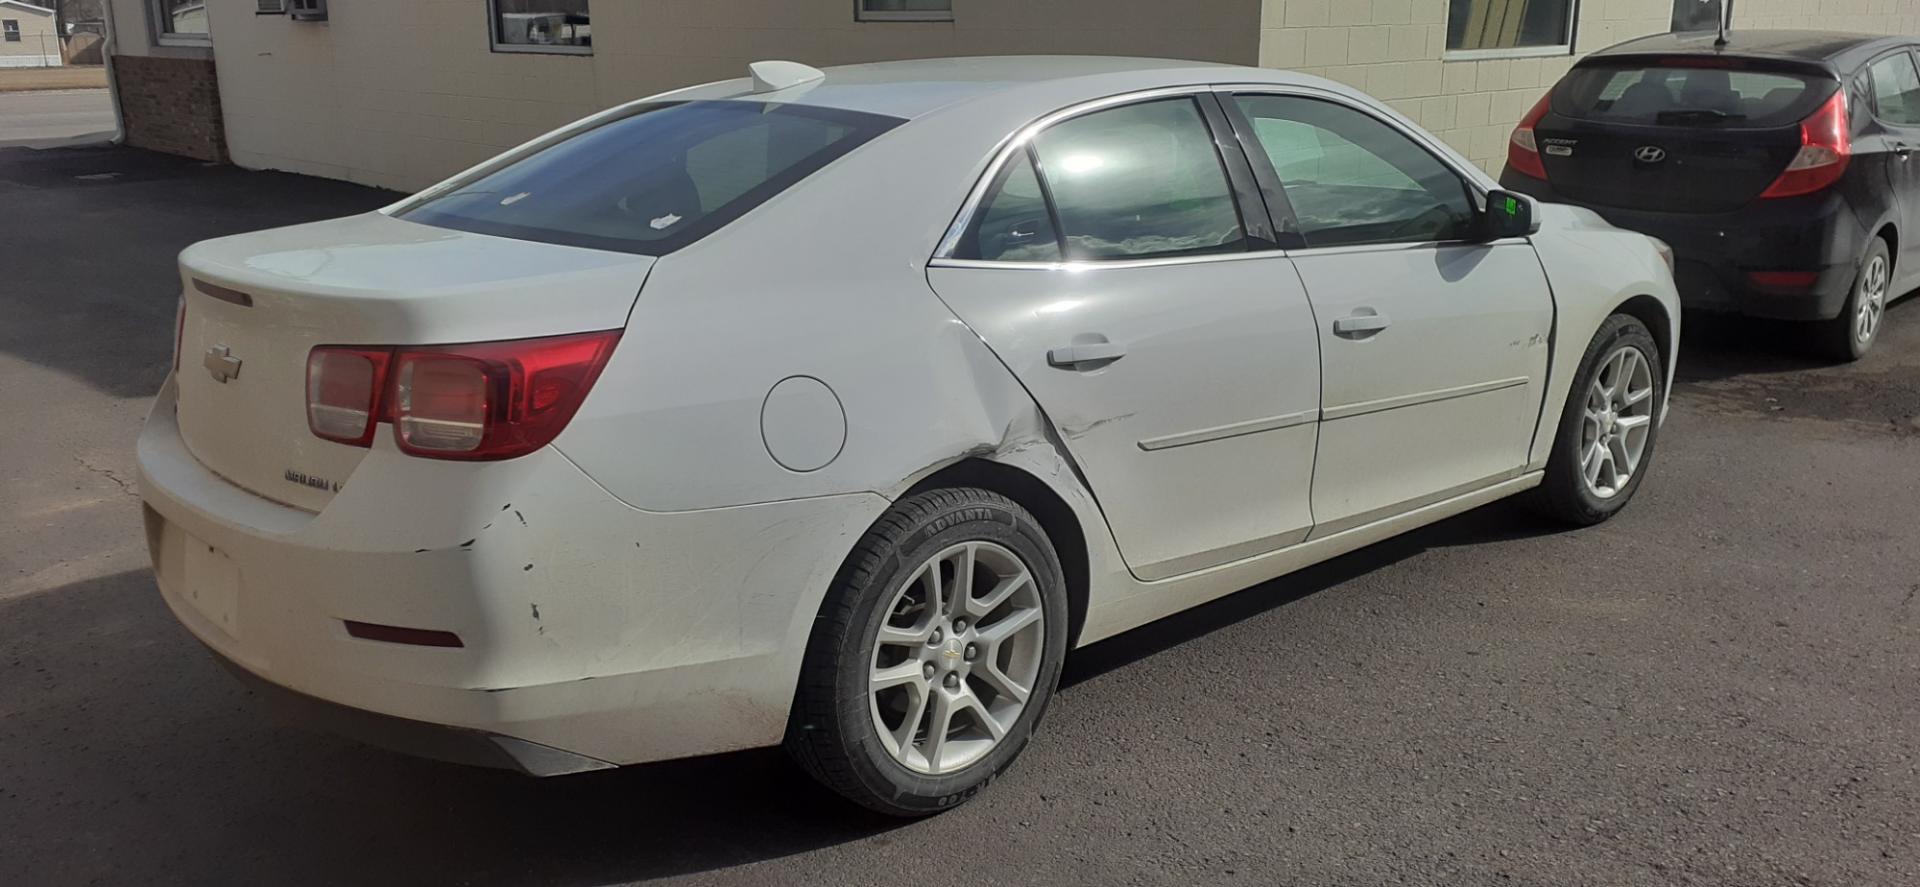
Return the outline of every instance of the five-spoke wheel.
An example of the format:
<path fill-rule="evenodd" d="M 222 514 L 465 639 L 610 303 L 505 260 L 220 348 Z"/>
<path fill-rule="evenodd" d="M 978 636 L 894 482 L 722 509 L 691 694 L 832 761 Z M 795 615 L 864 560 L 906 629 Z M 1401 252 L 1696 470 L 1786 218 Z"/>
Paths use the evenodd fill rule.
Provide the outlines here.
<path fill-rule="evenodd" d="M 1654 370 L 1636 344 L 1622 344 L 1606 356 L 1590 382 L 1581 427 L 1581 473 L 1589 491 L 1598 498 L 1610 499 L 1626 489 L 1640 466 L 1652 430 L 1654 395 Z"/>

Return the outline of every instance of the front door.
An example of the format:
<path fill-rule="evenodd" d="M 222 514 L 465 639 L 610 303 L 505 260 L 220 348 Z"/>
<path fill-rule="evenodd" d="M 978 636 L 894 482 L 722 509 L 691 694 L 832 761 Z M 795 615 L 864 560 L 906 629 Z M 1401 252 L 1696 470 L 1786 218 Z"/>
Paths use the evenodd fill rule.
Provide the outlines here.
<path fill-rule="evenodd" d="M 1871 113 L 1876 124 L 1858 147 L 1864 159 L 1877 159 L 1884 166 L 1903 232 L 1920 231 L 1920 71 L 1911 52 L 1903 50 L 1877 59 L 1868 67 L 1866 75 L 1872 95 L 1872 107 L 1855 113 Z M 1920 237 L 1902 236 L 1901 255 L 1894 257 L 1899 279 L 1913 281 L 1920 272 Z"/>
<path fill-rule="evenodd" d="M 1285 256 L 1245 233 L 1221 155 L 1198 104 L 1211 96 L 1178 96 L 1102 109 L 1053 124 L 1008 161 L 950 257 L 935 261 L 928 275 L 935 291 L 997 354 L 1033 394 L 1087 478 L 1130 569 L 1143 580 L 1160 579 L 1263 553 L 1305 539 L 1313 521 L 1309 505 L 1320 383 L 1314 319 L 1297 275 Z"/>
<path fill-rule="evenodd" d="M 1288 224 L 1303 243 L 1292 255 L 1316 313 L 1322 360 L 1322 418 L 1312 496 L 1317 538 L 1518 475 L 1526 463 L 1544 393 L 1553 319 L 1552 296 L 1537 257 L 1526 240 L 1472 243 L 1478 224 L 1477 197 L 1463 177 L 1409 134 L 1360 107 L 1330 96 L 1239 94 L 1230 101 L 1270 162 Z"/>

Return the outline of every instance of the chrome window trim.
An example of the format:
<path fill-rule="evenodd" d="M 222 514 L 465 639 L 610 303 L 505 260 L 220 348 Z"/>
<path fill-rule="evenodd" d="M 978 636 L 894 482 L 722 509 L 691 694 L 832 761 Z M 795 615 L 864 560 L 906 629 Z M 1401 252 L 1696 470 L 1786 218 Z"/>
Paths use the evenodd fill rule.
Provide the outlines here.
<path fill-rule="evenodd" d="M 996 269 L 1081 272 L 1100 270 L 1115 270 L 1199 264 L 1285 257 L 1289 253 L 1278 248 L 1267 248 L 1259 250 L 1139 259 L 1056 261 L 978 260 L 938 257 L 930 260 L 928 264 L 931 268 L 977 269 Z"/>
<path fill-rule="evenodd" d="M 1370 117 L 1412 140 L 1423 148 L 1437 161 L 1463 179 L 1483 203 L 1488 192 L 1494 190 L 1484 172 L 1475 167 L 1462 165 L 1451 156 L 1452 149 L 1423 131 L 1409 128 L 1394 116 L 1382 115 L 1379 109 L 1357 101 L 1342 93 L 1308 85 L 1270 84 L 1222 84 L 1215 89 L 1228 97 L 1238 93 L 1292 96 L 1333 102 Z"/>
<path fill-rule="evenodd" d="M 1022 151 L 1038 134 L 1054 124 L 1099 111 L 1123 105 L 1180 96 L 1197 97 L 1215 90 L 1208 83 L 1180 86 L 1158 87 L 1094 99 L 1068 106 L 1045 115 L 1021 128 L 995 148 L 994 156 L 971 189 L 934 253 L 931 263 L 951 262 L 984 263 L 995 267 L 1028 266 L 1096 265 L 1104 268 L 1135 259 L 1115 262 L 1027 262 L 968 260 L 954 259 L 953 254 L 1003 167 L 1015 153 Z"/>

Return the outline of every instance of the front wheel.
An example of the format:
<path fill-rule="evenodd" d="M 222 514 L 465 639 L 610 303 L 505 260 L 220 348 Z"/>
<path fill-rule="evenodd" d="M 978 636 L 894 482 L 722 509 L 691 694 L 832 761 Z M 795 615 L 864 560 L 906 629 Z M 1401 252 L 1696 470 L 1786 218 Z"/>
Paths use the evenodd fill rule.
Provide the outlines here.
<path fill-rule="evenodd" d="M 1641 321 L 1626 315 L 1612 315 L 1601 326 L 1586 351 L 1566 403 L 1536 502 L 1551 516 L 1576 525 L 1592 525 L 1607 520 L 1624 507 L 1642 481 L 1653 457 L 1664 389 L 1658 345 Z"/>
<path fill-rule="evenodd" d="M 828 787 L 871 809 L 901 817 L 934 814 L 969 799 L 1009 765 L 1029 740 L 1057 684 L 1066 649 L 1068 618 L 1063 574 L 1055 550 L 1038 522 L 1019 504 L 990 491 L 964 488 L 924 492 L 898 502 L 864 537 L 831 590 L 806 652 L 786 746 L 803 768 Z"/>

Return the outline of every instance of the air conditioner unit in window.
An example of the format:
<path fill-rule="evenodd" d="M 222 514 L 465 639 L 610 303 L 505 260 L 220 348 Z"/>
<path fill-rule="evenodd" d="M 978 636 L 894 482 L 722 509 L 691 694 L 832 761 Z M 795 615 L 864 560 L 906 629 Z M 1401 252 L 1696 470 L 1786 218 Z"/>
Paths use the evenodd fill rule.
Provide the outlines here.
<path fill-rule="evenodd" d="M 296 21 L 324 21 L 328 20 L 327 4 L 326 0 L 288 0 L 292 18 Z"/>
<path fill-rule="evenodd" d="M 257 0 L 256 15 L 274 15 L 286 13 L 288 0 Z"/>

